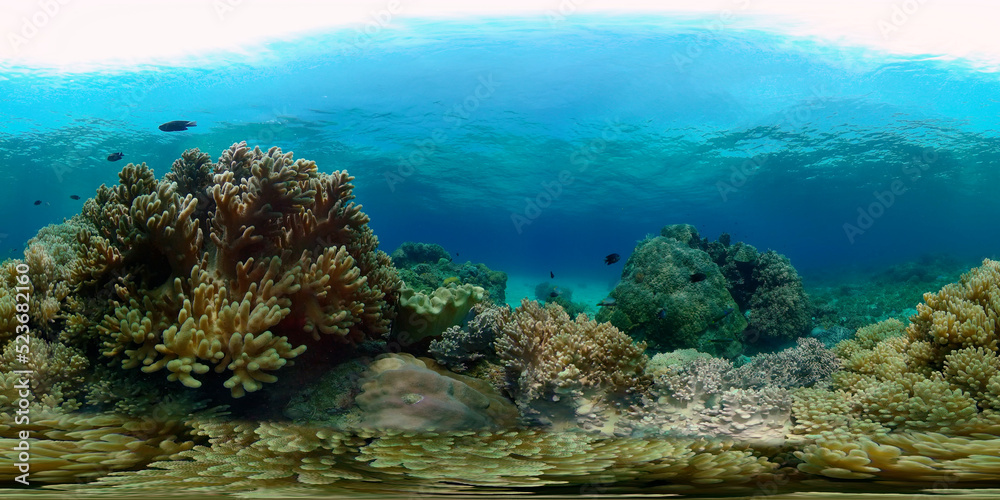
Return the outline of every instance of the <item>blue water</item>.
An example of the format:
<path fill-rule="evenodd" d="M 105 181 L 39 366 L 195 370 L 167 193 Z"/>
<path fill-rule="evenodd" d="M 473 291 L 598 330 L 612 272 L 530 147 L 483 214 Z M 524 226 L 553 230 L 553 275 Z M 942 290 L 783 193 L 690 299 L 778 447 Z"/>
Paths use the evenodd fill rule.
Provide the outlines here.
<path fill-rule="evenodd" d="M 356 177 L 356 192 L 387 252 L 407 240 L 439 243 L 461 258 L 522 275 L 575 275 L 613 283 L 621 267 L 603 265 L 603 256 L 614 251 L 627 257 L 636 241 L 670 223 L 691 223 L 713 240 L 720 233 L 786 254 L 801 272 L 884 265 L 942 251 L 967 259 L 996 255 L 1000 237 L 989 222 L 1000 210 L 994 191 L 998 180 L 1000 89 L 997 76 L 934 56 L 904 57 L 778 35 L 764 30 L 727 30 L 705 34 L 699 19 L 579 17 L 554 26 L 541 19 L 464 22 L 403 21 L 368 38 L 353 30 L 314 33 L 233 53 L 208 54 L 176 66 L 110 67 L 94 72 L 68 74 L 42 68 L 0 67 L 0 205 L 7 216 L 0 225 L 0 250 L 16 253 L 40 227 L 73 216 L 100 183 L 115 183 L 123 163 L 145 161 L 161 176 L 184 149 L 197 147 L 215 156 L 234 142 L 278 147 L 317 162 L 323 171 L 346 169 Z M 188 132 L 163 133 L 158 124 L 179 119 L 199 122 Z M 109 164 L 107 154 L 124 151 L 125 161 Z M 879 217 L 859 221 L 859 209 Z"/>

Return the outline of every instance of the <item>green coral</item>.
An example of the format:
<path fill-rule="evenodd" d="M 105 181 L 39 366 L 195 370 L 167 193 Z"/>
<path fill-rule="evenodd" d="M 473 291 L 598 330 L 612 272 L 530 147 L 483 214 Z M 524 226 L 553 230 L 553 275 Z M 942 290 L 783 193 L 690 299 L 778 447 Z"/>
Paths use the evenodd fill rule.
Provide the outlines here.
<path fill-rule="evenodd" d="M 598 321 L 608 321 L 637 340 L 645 341 L 653 351 L 660 352 L 692 347 L 717 356 L 736 356 L 742 348 L 737 336 L 746 326 L 746 320 L 738 312 L 738 306 L 728 291 L 726 279 L 706 252 L 670 236 L 660 236 L 640 242 L 625 264 L 620 284 L 609 294 L 617 303 L 612 307 L 605 307 L 597 316 Z M 675 227 L 669 226 L 665 234 L 680 232 L 691 241 L 697 241 L 690 231 L 674 231 Z"/>

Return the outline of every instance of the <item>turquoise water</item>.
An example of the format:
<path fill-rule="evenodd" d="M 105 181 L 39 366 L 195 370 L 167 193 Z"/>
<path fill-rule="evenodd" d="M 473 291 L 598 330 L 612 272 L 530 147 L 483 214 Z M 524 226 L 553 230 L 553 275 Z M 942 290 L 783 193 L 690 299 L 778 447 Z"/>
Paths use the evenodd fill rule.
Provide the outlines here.
<path fill-rule="evenodd" d="M 437 339 L 408 336 L 421 319 L 396 288 L 354 253 L 367 283 L 331 271 L 308 271 L 312 294 L 293 292 L 285 279 L 223 275 L 229 263 L 212 261 L 212 277 L 199 277 L 173 247 L 123 246 L 117 262 L 81 238 L 81 268 L 45 268 L 50 275 L 72 275 L 32 289 L 32 349 L 46 348 L 53 361 L 46 375 L 64 386 L 50 386 L 88 401 L 54 399 L 35 423 L 34 450 L 90 450 L 63 463 L 38 453 L 39 481 L 73 490 L 73 481 L 139 493 L 149 477 L 152 487 L 203 487 L 202 493 L 321 496 L 406 491 L 429 499 L 435 493 L 769 494 L 988 487 L 1000 480 L 992 457 L 998 449 L 996 328 L 999 264 L 976 270 L 979 288 L 954 301 L 970 341 L 946 346 L 947 334 L 917 308 L 923 293 L 941 289 L 1000 248 L 1000 236 L 990 223 L 1000 210 L 1000 79 L 980 65 L 940 54 L 905 55 L 781 33 L 764 22 L 710 28 L 713 17 L 578 15 L 554 23 L 550 18 L 398 19 L 375 30 L 321 30 L 165 63 L 90 65 L 86 71 L 0 63 L 0 257 L 52 264 L 23 247 L 42 228 L 77 215 L 101 184 L 116 185 L 125 164 L 146 162 L 159 177 L 190 147 L 217 156 L 239 140 L 316 161 L 321 171 L 348 170 L 381 249 L 390 252 L 407 241 L 443 245 L 456 263 L 483 263 L 506 274 L 506 302 L 517 307 L 542 282 L 572 290 L 573 306 L 618 324 L 611 328 L 565 318 L 558 350 L 539 355 L 545 341 L 521 341 L 555 319 L 514 321 L 499 309 L 476 310 L 476 336 L 492 328 L 491 340 L 448 347 L 448 325 L 473 330 L 468 307 L 432 324 Z M 717 255 L 737 247 L 686 240 L 679 225 L 691 223 L 708 241 L 722 234 L 789 258 L 806 286 L 779 257 Z M 376 316 L 356 337 L 307 336 L 318 323 L 350 314 Z M 471 370 L 427 366 L 395 354 L 402 350 L 420 357 L 465 351 Z M 408 277 L 459 282 L 470 269 L 440 262 L 433 272 L 407 266 Z M 212 217 L 214 243 L 198 247 L 206 263 L 221 256 L 222 226 L 244 219 Z M 429 423 L 466 412 L 494 426 L 463 423 L 441 429 Z M 12 320 L 2 324 L 8 340 L 0 376 L 15 365 Z M 423 426 L 361 426 L 412 412 Z M 913 409 L 910 421 L 890 413 L 939 404 L 952 421 Z M 385 297 L 379 291 L 346 305 L 358 288 L 385 280 Z M 157 126 L 176 119 L 198 123 L 188 131 L 163 132 Z M 684 398 L 680 372 L 709 396 Z M 0 444 L 12 449 L 14 426 L 0 418 Z M 172 337 L 178 324 L 216 343 Z M 269 262 L 307 283 L 296 261 Z M 831 373 L 843 369 L 826 400 L 809 391 L 830 384 Z M 907 366 L 910 387 L 895 384 L 891 367 Z M 238 310 L 224 286 L 249 288 Z M 466 402 L 430 408 L 438 391 Z M 5 308 L 14 277 L 29 273 L 6 266 Z M 859 335 L 856 344 L 837 344 L 859 328 L 890 319 Z M 202 312 L 198 328 L 186 320 L 192 302 Z M 74 368 L 67 345 L 92 364 Z M 756 377 L 769 382 L 742 385 L 723 377 Z M 873 437 L 864 452 L 850 448 L 860 435 Z M 825 425 L 852 430 L 844 444 Z M 570 390 L 615 387 L 608 395 Z M 672 350 L 697 346 L 702 358 Z M 50 233 L 53 256 L 65 242 Z M 632 341 L 659 342 L 646 352 Z M 621 261 L 605 265 L 605 255 L 621 254 Z M 336 248 L 320 237 L 313 249 Z M 112 162 L 107 155 L 122 151 L 124 159 Z"/>
<path fill-rule="evenodd" d="M 248 47 L 245 54 L 205 54 L 180 66 L 107 67 L 98 71 L 68 74 L 42 68 L 2 67 L 0 145 L 4 156 L 2 210 L 18 216 L 3 222 L 1 247 L 15 253 L 40 227 L 75 214 L 99 184 L 112 184 L 125 161 L 147 161 L 160 176 L 185 148 L 197 147 L 214 155 L 239 139 L 264 147 L 276 145 L 318 162 L 322 170 L 346 169 L 356 177 L 357 193 L 387 251 L 404 241 L 433 241 L 465 258 L 520 276 L 577 276 L 600 283 L 613 283 L 619 270 L 603 266 L 602 257 L 613 251 L 627 256 L 636 241 L 666 224 L 691 223 L 710 239 L 725 231 L 738 240 L 785 253 L 801 272 L 849 266 L 882 265 L 937 251 L 977 257 L 992 255 L 1000 237 L 981 223 L 999 210 L 991 187 L 1000 177 L 996 161 L 1000 84 L 995 76 L 932 56 L 904 57 L 750 30 L 705 31 L 700 19 L 643 18 L 578 17 L 555 25 L 543 20 L 497 20 L 475 23 L 405 21 L 370 36 L 351 30 L 311 33 L 299 39 Z M 178 119 L 198 121 L 188 132 L 160 133 L 157 124 Z M 877 216 L 866 230 L 859 223 L 859 208 Z M 124 161 L 110 164 L 104 157 L 121 150 Z M 896 180 L 901 195 L 886 197 Z"/>

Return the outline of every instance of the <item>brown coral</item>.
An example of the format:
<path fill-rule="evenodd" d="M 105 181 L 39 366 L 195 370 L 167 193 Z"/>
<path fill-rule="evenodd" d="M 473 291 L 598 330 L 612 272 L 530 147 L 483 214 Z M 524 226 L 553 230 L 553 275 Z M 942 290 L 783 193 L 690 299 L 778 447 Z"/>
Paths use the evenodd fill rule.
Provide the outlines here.
<path fill-rule="evenodd" d="M 211 186 L 207 186 L 206 155 L 192 150 L 174 164 L 172 173 L 157 183 L 147 166 L 127 165 L 120 175 L 123 185 L 103 188 L 85 206 L 85 216 L 97 229 L 95 235 L 81 234 L 79 239 L 84 248 L 73 270 L 77 285 L 87 290 L 113 290 L 115 300 L 99 327 L 107 356 L 122 356 L 122 366 L 152 372 L 167 368 L 170 379 L 195 388 L 210 369 L 232 374 L 224 383 L 236 398 L 276 379 L 273 373 L 306 350 L 305 343 L 329 338 L 341 343 L 356 343 L 388 333 L 399 282 L 388 256 L 376 249 L 378 241 L 367 226 L 368 219 L 353 200 L 351 178 L 347 173 L 319 174 L 314 162 L 298 160 L 274 147 L 265 153 L 240 143 L 227 150 L 216 164 Z M 210 191 L 213 204 L 206 202 L 201 190 Z"/>
<path fill-rule="evenodd" d="M 573 321 L 558 304 L 548 304 L 544 308 L 536 302 L 524 299 L 504 326 L 502 335 L 495 341 L 495 350 L 506 367 L 508 384 L 519 401 L 523 402 L 552 395 L 556 392 L 575 388 L 596 387 L 618 394 L 636 393 L 648 383 L 643 373 L 648 358 L 644 354 L 645 344 L 636 344 L 626 335 L 608 323 L 598 323 L 581 314 Z"/>

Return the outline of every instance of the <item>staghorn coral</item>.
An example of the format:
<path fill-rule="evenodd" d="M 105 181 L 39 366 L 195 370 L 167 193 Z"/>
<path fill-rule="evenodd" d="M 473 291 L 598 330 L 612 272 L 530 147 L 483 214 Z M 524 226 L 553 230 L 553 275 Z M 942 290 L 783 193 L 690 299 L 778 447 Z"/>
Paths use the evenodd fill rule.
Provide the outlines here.
<path fill-rule="evenodd" d="M 209 370 L 230 375 L 222 383 L 237 398 L 277 379 L 272 373 L 305 352 L 307 342 L 356 344 L 386 334 L 395 312 L 394 304 L 399 282 L 388 256 L 376 250 L 378 240 L 367 226 L 368 218 L 352 200 L 352 178 L 347 173 L 319 174 L 314 161 L 298 160 L 274 147 L 266 152 L 239 143 L 223 153 L 208 184 L 206 155 L 190 150 L 159 183 L 148 166 L 128 164 L 120 174 L 121 186 L 103 187 L 84 206 L 84 218 L 96 228 L 96 235 L 79 235 L 79 241 L 88 248 L 74 272 L 82 291 L 114 291 L 97 328 L 107 356 L 119 357 L 124 368 L 141 368 L 148 373 L 167 369 L 168 379 L 196 388 Z"/>
<path fill-rule="evenodd" d="M 30 391 L 44 407 L 53 408 L 65 405 L 66 409 L 76 409 L 79 405 L 75 400 L 83 389 L 87 370 L 90 364 L 84 354 L 78 350 L 55 341 L 51 343 L 34 336 L 27 336 L 27 343 L 16 340 L 6 343 L 0 356 L 0 409 L 13 408 L 18 398 L 16 385 L 20 379 L 27 380 Z M 28 370 L 30 374 L 16 374 L 15 370 Z M 21 355 L 25 356 L 26 362 L 20 360 Z"/>
<path fill-rule="evenodd" d="M 553 304 L 542 307 L 537 302 L 523 299 L 504 326 L 502 335 L 497 338 L 494 348 L 505 367 L 508 389 L 522 406 L 540 398 L 550 398 L 556 394 L 584 388 L 594 388 L 620 395 L 637 394 L 649 383 L 642 372 L 648 359 L 644 354 L 645 344 L 634 344 L 629 337 L 610 324 L 595 322 L 582 313 L 572 321 L 560 306 Z"/>

